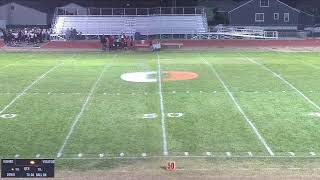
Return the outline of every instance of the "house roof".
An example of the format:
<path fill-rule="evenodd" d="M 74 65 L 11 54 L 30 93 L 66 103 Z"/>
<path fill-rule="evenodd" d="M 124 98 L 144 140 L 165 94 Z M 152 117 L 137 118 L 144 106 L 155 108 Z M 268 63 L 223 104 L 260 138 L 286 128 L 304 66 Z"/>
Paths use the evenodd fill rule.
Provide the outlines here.
<path fill-rule="evenodd" d="M 62 7 L 68 4 L 73 3 L 80 5 L 78 6 L 87 7 L 99 7 L 103 8 L 106 7 L 111 8 L 122 7 L 124 0 L 0 0 L 0 6 L 6 4 L 13 2 L 28 7 L 36 9 L 40 11 L 48 13 L 52 13 L 55 9 L 57 7 Z M 144 6 L 148 7 L 152 5 L 156 0 L 135 0 L 136 4 L 139 8 Z M 45 1 L 45 6 L 44 4 Z"/>
<path fill-rule="evenodd" d="M 28 7 L 50 14 L 54 12 L 55 7 L 62 7 L 68 4 L 73 3 L 77 4 L 84 7 L 110 7 L 114 6 L 115 2 L 121 2 L 118 0 L 102 0 L 98 1 L 86 0 L 45 0 L 45 7 L 42 0 L 0 0 L 0 6 L 6 4 L 13 2 Z M 251 0 L 199 0 L 199 6 L 214 8 L 218 8 L 218 11 L 223 11 L 228 12 L 246 3 Z M 314 13 L 314 9 L 318 7 L 320 10 L 320 0 L 279 0 L 283 3 L 290 6 L 290 7 L 299 10 L 297 11 L 305 12 L 310 14 Z"/>
<path fill-rule="evenodd" d="M 238 1 L 230 0 L 203 0 L 198 3 L 199 7 L 200 6 L 212 8 L 217 8 L 219 12 L 220 11 L 223 11 L 228 12 L 236 7 L 237 7 L 247 2 L 249 0 L 242 0 Z"/>
<path fill-rule="evenodd" d="M 56 6 L 57 7 L 61 7 L 68 4 L 75 2 L 75 4 L 77 4 L 81 6 L 86 6 L 86 2 L 85 4 L 84 1 L 68 0 L 70 1 L 64 0 L 55 0 L 45 1 L 46 5 L 44 7 L 43 2 L 40 1 L 42 0 L 34 1 L 36 0 L 1 0 L 0 2 L 0 6 L 13 2 L 18 4 L 24 6 L 38 10 L 42 12 L 50 14 L 54 12 Z"/>
<path fill-rule="evenodd" d="M 312 14 L 302 11 L 296 8 L 291 6 L 284 2 L 284 0 L 274 0 L 276 1 L 285 6 L 286 6 L 291 9 L 300 13 L 302 13 L 308 15 L 313 16 Z M 238 6 L 229 11 L 229 13 L 242 7 L 243 6 L 244 6 L 249 3 L 253 1 L 256 1 L 254 0 L 247 0 L 245 3 L 241 4 Z"/>
<path fill-rule="evenodd" d="M 48 3 L 47 7 L 42 5 L 44 4 L 38 1 L 26 0 L 4 0 L 0 2 L 0 6 L 11 3 L 15 3 L 26 7 L 32 8 L 45 13 L 53 12 L 54 8 L 52 8 L 51 4 L 54 4 L 51 2 L 46 2 L 46 4 Z"/>
<path fill-rule="evenodd" d="M 250 3 L 256 0 L 249 0 L 244 3 L 236 7 L 229 11 L 229 13 L 234 11 L 244 6 L 245 6 Z"/>
<path fill-rule="evenodd" d="M 320 0 L 304 0 L 302 1 L 297 1 L 296 5 L 296 9 L 297 8 L 303 11 L 308 13 L 313 14 L 319 15 L 320 7 Z"/>

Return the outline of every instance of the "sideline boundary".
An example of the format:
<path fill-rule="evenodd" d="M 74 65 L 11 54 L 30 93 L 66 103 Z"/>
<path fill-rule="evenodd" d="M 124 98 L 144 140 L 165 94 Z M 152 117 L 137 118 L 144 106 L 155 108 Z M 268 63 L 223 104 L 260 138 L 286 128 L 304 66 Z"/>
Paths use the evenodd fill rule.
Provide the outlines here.
<path fill-rule="evenodd" d="M 275 152 L 276 155 L 272 156 L 268 155 L 263 155 L 264 152 L 211 152 L 210 153 L 206 152 L 200 153 L 202 154 L 196 153 L 186 154 L 186 152 L 179 152 L 173 152 L 174 155 L 161 155 L 144 153 L 140 153 L 129 155 L 125 155 L 124 153 L 114 154 L 85 154 L 81 153 L 77 154 L 69 154 L 66 156 L 57 159 L 66 159 L 66 160 L 70 159 L 83 160 L 90 159 L 94 160 L 115 159 L 141 159 L 164 158 L 180 158 L 184 159 L 193 158 L 219 159 L 233 159 L 231 158 L 250 159 L 262 158 L 271 159 L 284 158 L 293 159 L 298 158 L 315 159 L 319 159 L 320 155 L 313 152 L 294 152 L 296 153 L 290 152 Z M 51 156 L 41 155 L 35 153 L 33 157 L 39 159 L 47 158 L 48 159 L 55 159 Z M 14 157 L 16 158 L 24 156 L 20 154 L 16 154 Z M 295 154 L 298 153 L 298 155 Z"/>
<path fill-rule="evenodd" d="M 59 158 L 59 160 L 100 160 L 119 159 L 148 159 L 163 158 L 167 159 L 168 158 L 173 158 L 190 159 L 195 158 L 214 159 L 233 159 L 237 158 L 244 159 L 274 159 L 283 158 L 296 159 L 300 158 L 311 159 L 320 159 L 320 156 L 278 156 L 274 155 L 276 156 L 149 156 L 143 157 L 138 156 L 134 157 L 135 156 L 120 157 L 116 157 L 90 158 L 82 158 L 78 157 L 70 158 Z"/>

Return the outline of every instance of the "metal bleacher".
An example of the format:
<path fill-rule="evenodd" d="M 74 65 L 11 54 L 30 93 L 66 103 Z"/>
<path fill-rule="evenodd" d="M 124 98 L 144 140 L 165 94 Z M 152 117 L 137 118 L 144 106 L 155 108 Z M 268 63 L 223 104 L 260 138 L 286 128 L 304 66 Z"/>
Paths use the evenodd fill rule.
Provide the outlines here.
<path fill-rule="evenodd" d="M 83 35 L 89 36 L 106 35 L 119 35 L 122 33 L 129 35 L 134 35 L 137 31 L 142 35 L 159 35 L 160 39 L 176 38 L 191 39 L 278 39 L 278 31 L 267 31 L 258 27 L 236 27 L 219 25 L 209 30 L 207 21 L 207 17 L 204 9 L 191 7 L 186 8 L 182 7 L 166 8 L 160 7 L 158 8 L 87 8 L 73 9 L 57 8 L 55 12 L 52 24 L 53 30 L 52 39 L 57 40 L 65 40 L 65 34 L 67 30 L 72 28 L 75 29 Z"/>
<path fill-rule="evenodd" d="M 118 35 L 122 33 L 130 34 L 132 35 L 137 32 L 143 35 L 168 34 L 189 34 L 206 33 L 208 28 L 206 16 L 203 9 L 195 8 L 155 8 L 135 9 L 131 9 L 131 11 L 126 11 L 129 9 L 105 9 L 95 10 L 96 14 L 89 9 L 74 10 L 57 8 L 52 25 L 54 34 L 59 35 L 64 35 L 67 29 L 74 28 L 83 35 Z M 102 12 L 111 12 L 105 14 Z"/>

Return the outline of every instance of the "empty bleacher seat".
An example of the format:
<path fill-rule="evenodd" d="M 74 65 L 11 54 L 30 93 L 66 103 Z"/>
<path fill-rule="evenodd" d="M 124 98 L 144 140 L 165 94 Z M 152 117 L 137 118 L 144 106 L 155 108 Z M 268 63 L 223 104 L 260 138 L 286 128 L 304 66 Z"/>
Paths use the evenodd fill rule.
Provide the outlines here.
<path fill-rule="evenodd" d="M 207 32 L 206 23 L 206 17 L 201 15 L 182 15 L 142 16 L 67 16 L 61 15 L 56 17 L 54 31 L 58 34 L 64 34 L 67 29 L 74 28 L 79 32 L 80 32 L 84 35 L 99 35 L 103 34 L 110 35 L 118 35 L 123 32 L 129 34 L 134 34 L 135 32 L 139 32 L 143 35 L 164 34 L 193 34 L 198 33 Z"/>

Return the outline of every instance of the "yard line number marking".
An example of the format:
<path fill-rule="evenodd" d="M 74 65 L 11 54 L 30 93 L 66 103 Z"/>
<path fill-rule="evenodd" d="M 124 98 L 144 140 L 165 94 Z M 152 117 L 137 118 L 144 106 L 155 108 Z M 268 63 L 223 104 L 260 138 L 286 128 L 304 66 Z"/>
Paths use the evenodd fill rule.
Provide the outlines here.
<path fill-rule="evenodd" d="M 144 114 L 142 118 L 145 119 L 154 119 L 158 117 L 159 116 L 155 113 L 152 113 L 148 114 Z M 183 116 L 185 114 L 181 113 L 167 113 L 167 117 L 172 118 L 179 118 Z"/>
<path fill-rule="evenodd" d="M 200 55 L 201 58 L 204 63 L 208 65 L 208 66 L 216 76 L 227 92 L 230 98 L 231 98 L 238 110 L 243 116 L 260 141 L 264 146 L 268 152 L 271 156 L 274 156 L 274 154 L 272 150 L 260 133 L 254 124 L 245 113 L 227 86 L 215 69 L 213 66 L 214 65 L 209 64 L 207 60 L 205 59 Z"/>
<path fill-rule="evenodd" d="M 0 118 L 7 119 L 11 119 L 16 117 L 18 115 L 14 114 L 2 114 L 1 116 L 0 114 Z"/>

